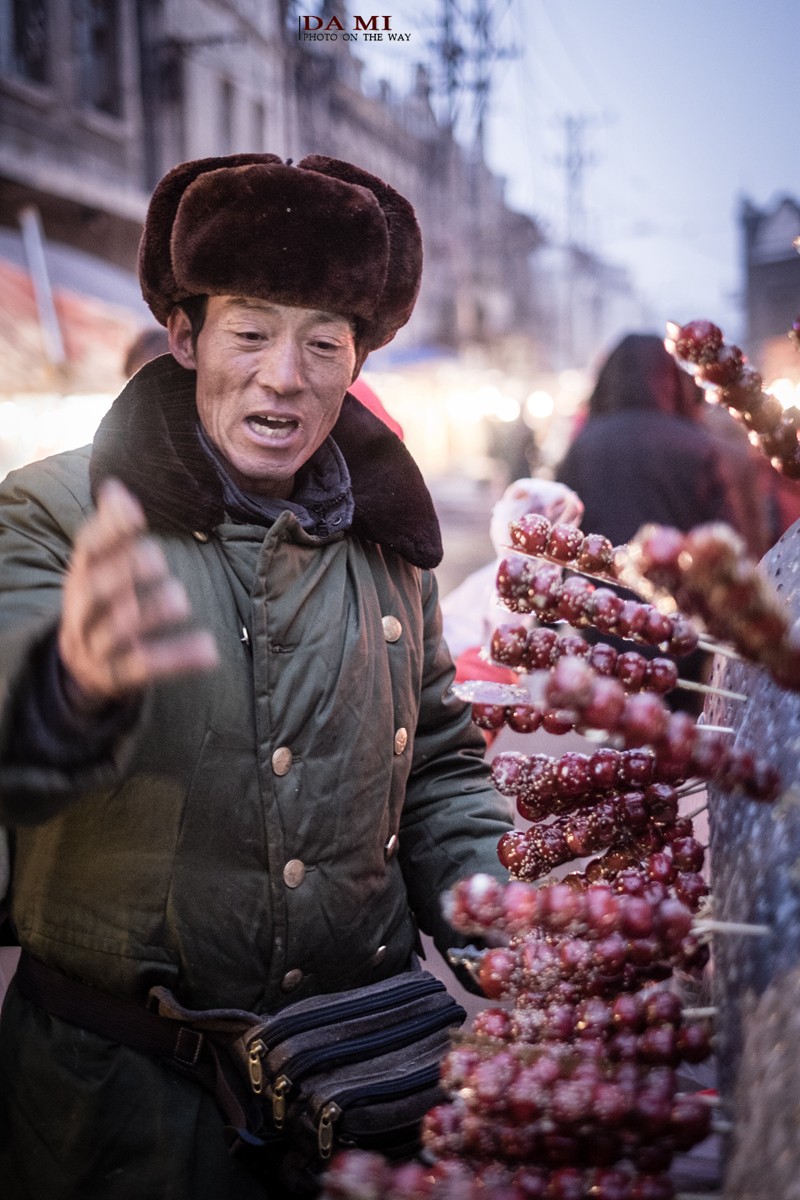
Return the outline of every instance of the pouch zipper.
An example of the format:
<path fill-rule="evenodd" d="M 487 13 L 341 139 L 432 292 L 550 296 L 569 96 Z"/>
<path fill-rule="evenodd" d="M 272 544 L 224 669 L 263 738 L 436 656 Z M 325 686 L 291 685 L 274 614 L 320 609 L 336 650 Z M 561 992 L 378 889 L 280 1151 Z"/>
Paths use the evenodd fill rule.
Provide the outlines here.
<path fill-rule="evenodd" d="M 343 1001 L 332 1000 L 330 1004 L 310 1009 L 304 1013 L 298 1013 L 281 1018 L 280 1013 L 260 1040 L 268 1051 L 289 1036 L 334 1023 L 343 1016 L 351 1017 L 377 1013 L 393 1006 L 400 1001 L 416 999 L 429 994 L 435 994 L 445 990 L 444 984 L 437 980 L 428 978 L 418 980 L 408 980 L 375 996 L 364 996 L 359 999 Z"/>
<path fill-rule="evenodd" d="M 438 1063 L 432 1063 L 400 1079 L 357 1085 L 344 1089 L 336 1094 L 336 1100 L 329 1100 L 323 1104 L 317 1123 L 317 1139 L 319 1156 L 323 1159 L 329 1158 L 333 1147 L 335 1124 L 345 1109 L 364 1101 L 375 1101 L 387 1096 L 393 1097 L 407 1095 L 435 1084 L 439 1080 L 440 1069 Z"/>
<path fill-rule="evenodd" d="M 248 1044 L 248 1071 L 253 1092 L 258 1095 L 262 1094 L 264 1081 L 263 1060 L 273 1048 L 291 1036 L 333 1024 L 343 1016 L 356 1017 L 378 1013 L 392 1007 L 400 1001 L 410 1001 L 445 991 L 444 983 L 434 978 L 424 976 L 419 979 L 409 979 L 377 995 L 363 996 L 356 1000 L 339 1001 L 334 1000 L 328 1005 L 276 1019 L 260 1037 Z"/>
<path fill-rule="evenodd" d="M 304 1076 L 337 1066 L 350 1061 L 357 1062 L 369 1057 L 372 1051 L 377 1050 L 388 1053 L 413 1043 L 422 1035 L 431 1034 L 457 1023 L 458 1015 L 464 1011 L 456 1003 L 448 1010 L 421 1015 L 394 1027 L 389 1037 L 382 1031 L 328 1047 L 302 1051 L 286 1063 L 272 1087 L 273 1113 L 273 1122 L 279 1130 L 285 1118 L 286 1100 L 293 1089 Z"/>

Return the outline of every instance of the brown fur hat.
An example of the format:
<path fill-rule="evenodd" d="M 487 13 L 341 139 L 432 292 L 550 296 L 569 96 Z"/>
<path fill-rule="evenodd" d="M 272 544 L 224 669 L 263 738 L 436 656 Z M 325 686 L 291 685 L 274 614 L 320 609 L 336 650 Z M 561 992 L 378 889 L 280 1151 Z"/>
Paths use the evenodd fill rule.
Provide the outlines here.
<path fill-rule="evenodd" d="M 172 169 L 154 189 L 139 250 L 139 272 L 143 295 L 155 316 L 163 325 L 174 305 L 191 296 L 217 294 L 256 296 L 287 305 L 317 308 L 353 318 L 360 363 L 369 351 L 387 343 L 410 317 L 419 288 L 422 263 L 421 235 L 411 204 L 385 183 L 350 163 L 313 154 L 293 166 L 270 154 L 243 154 L 184 163 Z"/>

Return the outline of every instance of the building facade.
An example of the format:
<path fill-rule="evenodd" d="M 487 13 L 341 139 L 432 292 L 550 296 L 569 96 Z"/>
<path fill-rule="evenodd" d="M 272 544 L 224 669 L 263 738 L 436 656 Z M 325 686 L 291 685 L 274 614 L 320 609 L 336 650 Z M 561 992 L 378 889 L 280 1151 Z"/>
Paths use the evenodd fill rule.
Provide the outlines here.
<path fill-rule="evenodd" d="M 747 200 L 743 202 L 740 213 L 743 244 L 745 295 L 745 332 L 743 338 L 743 348 L 769 382 L 779 376 L 800 384 L 800 355 L 786 334 L 800 313 L 800 256 L 794 244 L 800 236 L 800 203 L 791 197 L 782 197 L 768 208 L 760 209 Z"/>

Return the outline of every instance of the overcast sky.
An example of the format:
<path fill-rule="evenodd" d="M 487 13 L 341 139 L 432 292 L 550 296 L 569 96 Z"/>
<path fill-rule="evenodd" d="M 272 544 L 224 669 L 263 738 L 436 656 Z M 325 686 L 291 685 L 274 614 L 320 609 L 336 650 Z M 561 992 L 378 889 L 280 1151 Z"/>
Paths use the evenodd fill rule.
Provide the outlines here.
<path fill-rule="evenodd" d="M 510 204 L 539 216 L 555 239 L 565 234 L 565 117 L 580 118 L 583 130 L 583 226 L 587 243 L 608 260 L 626 266 L 653 313 L 653 324 L 705 315 L 721 324 L 731 341 L 741 338 L 738 298 L 742 285 L 739 211 L 744 195 L 760 207 L 772 206 L 783 194 L 800 197 L 800 0 L 525 0 L 487 0 L 498 45 L 508 51 L 493 67 L 494 86 L 487 122 L 486 154 L 491 168 L 507 179 Z M 417 60 L 428 56 L 441 19 L 439 0 L 397 0 L 392 9 L 392 28 L 412 32 L 408 42 L 358 47 L 371 72 L 378 71 L 402 88 Z M 462 13 L 472 11 L 475 0 L 459 0 Z M 786 313 L 787 329 L 797 313 Z"/>

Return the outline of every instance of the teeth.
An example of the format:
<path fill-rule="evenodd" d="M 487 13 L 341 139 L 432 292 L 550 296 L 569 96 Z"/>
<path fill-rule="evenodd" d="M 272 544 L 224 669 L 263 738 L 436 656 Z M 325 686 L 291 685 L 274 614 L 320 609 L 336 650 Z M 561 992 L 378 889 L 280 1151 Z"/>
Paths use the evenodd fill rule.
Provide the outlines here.
<path fill-rule="evenodd" d="M 289 419 L 284 419 L 268 416 L 255 415 L 250 419 L 253 423 L 271 428 L 288 428 L 294 426 L 296 422 Z"/>

